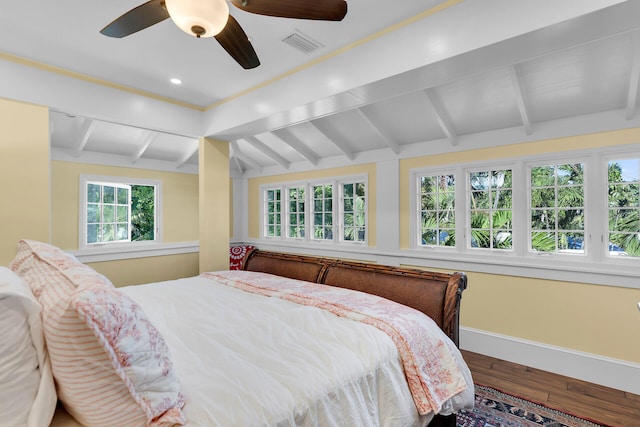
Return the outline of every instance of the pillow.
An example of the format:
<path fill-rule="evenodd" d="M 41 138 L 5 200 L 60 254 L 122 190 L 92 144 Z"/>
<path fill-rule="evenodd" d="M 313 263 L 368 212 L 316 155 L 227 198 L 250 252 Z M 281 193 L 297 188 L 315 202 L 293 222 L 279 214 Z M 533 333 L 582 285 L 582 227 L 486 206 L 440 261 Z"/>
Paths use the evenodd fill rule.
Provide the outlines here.
<path fill-rule="evenodd" d="M 24 282 L 14 273 L 5 267 L 0 267 L 0 328 L 2 335 L 0 342 L 0 412 L 6 425 L 37 427 L 44 427 L 49 425 L 53 417 L 57 400 L 49 359 L 45 349 L 40 316 L 41 306 L 35 299 Z"/>
<path fill-rule="evenodd" d="M 249 252 L 255 248 L 253 245 L 234 245 L 230 247 L 230 261 L 229 270 L 241 270 L 243 266 L 246 257 Z"/>
<path fill-rule="evenodd" d="M 165 342 L 139 306 L 114 287 L 106 278 L 59 249 L 44 243 L 24 240 L 19 243 L 18 253 L 10 266 L 23 277 L 42 306 L 44 331 L 59 397 L 68 412 L 83 424 L 94 427 L 111 426 L 167 426 L 186 423 L 182 410 L 184 403 Z"/>

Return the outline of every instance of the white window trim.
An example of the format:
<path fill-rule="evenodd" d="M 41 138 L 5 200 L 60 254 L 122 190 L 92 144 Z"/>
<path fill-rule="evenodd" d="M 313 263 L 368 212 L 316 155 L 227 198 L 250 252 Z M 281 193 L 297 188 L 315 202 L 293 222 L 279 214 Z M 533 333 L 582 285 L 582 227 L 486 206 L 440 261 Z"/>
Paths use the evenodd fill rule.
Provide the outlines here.
<path fill-rule="evenodd" d="M 370 232 L 368 215 L 369 205 L 369 190 L 368 175 L 360 174 L 322 178 L 312 180 L 284 182 L 261 185 L 259 190 L 260 210 L 259 216 L 260 238 L 270 242 L 289 242 L 301 244 L 349 246 L 367 246 Z M 365 211 L 365 225 L 366 229 L 364 241 L 345 241 L 340 238 L 343 231 L 343 217 L 339 198 L 342 191 L 341 187 L 342 183 L 353 183 L 355 182 L 364 182 L 366 206 Z M 333 199 L 333 239 L 311 239 L 312 227 L 312 217 L 313 211 L 311 194 L 314 185 L 334 184 Z M 305 187 L 305 238 L 288 237 L 289 214 L 288 205 L 288 188 Z M 281 236 L 267 236 L 265 228 L 265 194 L 267 190 L 281 189 Z"/>
<path fill-rule="evenodd" d="M 152 249 L 162 244 L 162 181 L 142 178 L 130 178 L 118 176 L 86 175 L 80 175 L 79 192 L 78 250 L 79 253 L 90 253 L 94 254 L 120 252 L 127 252 L 134 248 L 145 248 Z M 90 244 L 86 244 L 86 206 L 87 202 L 86 193 L 86 187 L 88 182 L 98 182 L 120 184 L 144 185 L 155 186 L 155 218 L 154 222 L 155 228 L 155 240 L 151 241 L 134 241 Z"/>
<path fill-rule="evenodd" d="M 410 211 L 412 216 L 410 225 L 411 239 L 411 247 L 418 250 L 430 250 L 451 252 L 452 251 L 458 251 L 458 245 L 461 237 L 465 236 L 464 224 L 459 222 L 461 207 L 459 202 L 461 187 L 458 180 L 461 172 L 461 167 L 455 167 L 435 168 L 423 168 L 411 170 L 410 175 L 411 179 L 410 186 Z M 454 175 L 455 184 L 456 204 L 455 209 L 456 223 L 455 227 L 456 231 L 456 246 L 449 246 L 423 245 L 419 242 L 421 238 L 421 217 L 420 213 L 421 197 L 420 191 L 421 187 L 419 183 L 420 177 L 426 175 L 431 176 Z"/>
<path fill-rule="evenodd" d="M 457 203 L 456 206 L 461 205 L 461 216 L 464 220 L 462 225 L 464 228 L 464 250 L 471 252 L 490 253 L 511 256 L 516 252 L 516 242 L 515 231 L 516 213 L 514 207 L 513 197 L 515 196 L 515 176 L 514 163 L 497 162 L 487 163 L 483 163 L 477 163 L 472 166 L 462 168 L 463 180 L 464 185 L 461 191 L 464 195 L 463 203 Z M 497 170 L 511 170 L 512 174 L 512 209 L 512 249 L 482 248 L 475 248 L 471 246 L 471 217 L 469 214 L 471 207 L 470 199 L 471 193 L 470 173 L 474 172 L 491 171 Z M 456 191 L 459 186 L 456 185 Z"/>
<path fill-rule="evenodd" d="M 526 200 L 527 209 L 525 221 L 525 225 L 527 230 L 526 243 L 526 256 L 535 257 L 546 257 L 561 258 L 572 257 L 589 258 L 594 251 L 591 242 L 587 242 L 590 233 L 589 230 L 593 231 L 590 220 L 591 214 L 595 209 L 591 208 L 589 193 L 599 192 L 601 183 L 596 179 L 591 180 L 590 177 L 592 166 L 600 162 L 597 156 L 585 154 L 583 155 L 565 155 L 559 154 L 553 158 L 537 159 L 524 162 L 526 179 Z M 572 164 L 575 163 L 584 163 L 584 181 L 583 185 L 584 191 L 584 205 L 585 215 L 584 232 L 585 248 L 583 253 L 544 253 L 531 250 L 531 232 L 530 215 L 532 207 L 530 194 L 531 190 L 531 183 L 530 176 L 532 167 L 567 164 Z M 595 182 L 589 186 L 589 181 Z"/>
<path fill-rule="evenodd" d="M 337 237 L 334 232 L 334 239 L 338 244 L 357 245 L 368 245 L 369 231 L 368 211 L 369 209 L 369 188 L 368 177 L 365 175 L 358 175 L 354 176 L 340 177 L 335 179 L 335 184 L 337 187 L 337 208 L 334 206 L 334 210 L 337 209 L 338 225 Z M 344 240 L 343 236 L 345 231 L 343 198 L 344 198 L 343 189 L 343 184 L 354 184 L 358 182 L 365 182 L 365 239 L 362 241 L 353 240 L 355 241 Z M 334 204 L 336 204 L 336 200 L 334 198 Z"/>
<path fill-rule="evenodd" d="M 411 169 L 410 174 L 409 196 L 410 220 L 410 249 L 402 251 L 397 255 L 417 260 L 426 259 L 446 263 L 451 262 L 451 251 L 456 251 L 456 264 L 467 263 L 479 271 L 494 271 L 499 266 L 505 274 L 514 274 L 521 269 L 532 269 L 536 272 L 532 277 L 557 278 L 559 273 L 565 276 L 618 276 L 627 287 L 630 277 L 637 281 L 637 271 L 640 265 L 640 259 L 636 257 L 611 257 L 600 242 L 606 235 L 608 225 L 606 212 L 607 202 L 605 195 L 607 182 L 606 165 L 608 161 L 628 157 L 635 158 L 640 156 L 640 144 L 615 146 L 503 159 L 498 162 L 478 162 Z M 530 186 L 528 172 L 531 165 L 568 163 L 577 161 L 585 163 L 585 238 L 590 240 L 584 254 L 560 254 L 536 253 L 529 250 L 530 228 L 529 222 L 530 200 L 529 194 Z M 466 185 L 458 185 L 459 182 L 466 182 L 468 170 L 510 168 L 513 172 L 513 251 L 466 248 L 469 203 Z M 456 238 L 456 248 L 437 246 L 419 246 L 417 239 L 419 227 L 418 193 L 417 176 L 422 175 L 439 175 L 451 173 L 455 170 L 456 188 L 456 234 L 464 235 L 464 239 Z M 640 287 L 636 282 L 632 287 Z"/>
<path fill-rule="evenodd" d="M 336 197 L 334 193 L 335 189 L 332 192 L 332 208 L 331 212 L 332 218 L 332 239 L 319 239 L 315 238 L 314 220 L 316 212 L 315 209 L 315 200 L 313 188 L 317 186 L 326 186 L 328 185 L 335 186 L 335 180 L 330 179 L 328 180 L 315 181 L 309 183 L 309 207 L 310 211 L 309 218 L 309 240 L 312 242 L 322 244 L 333 243 L 336 238 L 336 232 L 335 227 L 336 221 L 339 221 L 339 216 L 336 211 L 337 207 L 335 200 Z M 325 212 L 323 208 L 323 215 Z"/>

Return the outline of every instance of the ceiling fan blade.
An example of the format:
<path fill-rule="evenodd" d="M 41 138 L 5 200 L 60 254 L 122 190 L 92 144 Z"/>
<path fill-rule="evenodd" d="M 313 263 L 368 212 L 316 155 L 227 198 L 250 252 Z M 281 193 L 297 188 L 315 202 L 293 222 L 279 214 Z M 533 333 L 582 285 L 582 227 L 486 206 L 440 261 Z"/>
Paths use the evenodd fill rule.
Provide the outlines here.
<path fill-rule="evenodd" d="M 252 13 L 277 17 L 317 20 L 342 21 L 347 12 L 347 3 L 343 0 L 232 0 L 231 3 L 243 10 Z"/>
<path fill-rule="evenodd" d="M 100 31 L 103 35 L 116 38 L 121 38 L 137 32 L 169 18 L 169 14 L 164 6 L 164 0 L 151 0 L 127 12 L 109 24 Z"/>
<path fill-rule="evenodd" d="M 253 69 L 261 64 L 254 49 L 249 39 L 240 25 L 230 14 L 227 23 L 223 30 L 214 37 L 227 52 L 245 69 Z"/>

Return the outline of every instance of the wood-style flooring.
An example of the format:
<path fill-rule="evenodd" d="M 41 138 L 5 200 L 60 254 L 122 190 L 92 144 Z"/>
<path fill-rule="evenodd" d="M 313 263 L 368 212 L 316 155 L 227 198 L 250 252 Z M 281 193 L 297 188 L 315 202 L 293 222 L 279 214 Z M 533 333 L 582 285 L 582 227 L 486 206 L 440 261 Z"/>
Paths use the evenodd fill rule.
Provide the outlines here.
<path fill-rule="evenodd" d="M 463 356 L 471 370 L 475 383 L 495 388 L 507 393 L 519 396 L 584 418 L 588 418 L 615 427 L 640 427 L 640 396 L 571 378 L 558 375 L 517 364 L 462 350 Z"/>

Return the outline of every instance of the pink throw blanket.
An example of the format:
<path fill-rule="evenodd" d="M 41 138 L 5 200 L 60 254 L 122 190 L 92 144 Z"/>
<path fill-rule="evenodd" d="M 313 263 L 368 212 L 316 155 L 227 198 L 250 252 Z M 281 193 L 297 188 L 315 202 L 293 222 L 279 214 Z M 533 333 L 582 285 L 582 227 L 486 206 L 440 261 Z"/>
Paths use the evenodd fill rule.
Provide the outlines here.
<path fill-rule="evenodd" d="M 423 415 L 431 412 L 438 413 L 444 402 L 465 389 L 467 385 L 452 353 L 456 351 L 455 346 L 431 318 L 416 310 L 390 300 L 366 293 L 335 287 L 291 279 L 263 273 L 243 271 L 222 271 L 205 273 L 200 276 L 252 293 L 288 300 L 299 304 L 316 307 L 332 312 L 336 315 L 369 324 L 383 331 L 391 338 L 398 349 L 410 390 L 419 413 Z"/>

